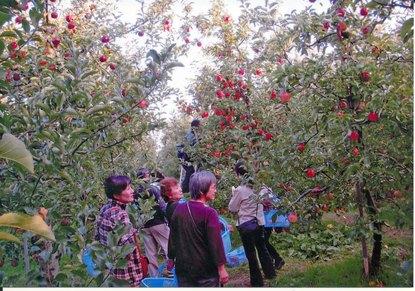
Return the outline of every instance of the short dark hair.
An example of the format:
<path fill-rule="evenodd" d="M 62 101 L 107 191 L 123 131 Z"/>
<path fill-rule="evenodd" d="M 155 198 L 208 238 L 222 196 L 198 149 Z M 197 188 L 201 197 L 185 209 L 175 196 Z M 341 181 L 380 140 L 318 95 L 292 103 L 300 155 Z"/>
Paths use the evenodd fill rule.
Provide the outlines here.
<path fill-rule="evenodd" d="M 113 199 L 114 195 L 120 194 L 123 191 L 131 184 L 131 179 L 129 178 L 130 177 L 118 175 L 120 176 L 112 175 L 114 176 L 109 176 L 104 182 L 104 187 L 107 198 L 112 199 Z"/>
<path fill-rule="evenodd" d="M 206 195 L 210 188 L 211 184 L 216 184 L 217 180 L 214 174 L 208 171 L 199 171 L 201 172 L 196 172 L 191 175 L 189 183 L 189 189 L 192 199 L 199 199 L 202 195 Z"/>
<path fill-rule="evenodd" d="M 148 168 L 143 167 L 143 168 L 138 169 L 137 174 L 137 178 L 142 179 L 147 175 L 150 175 L 151 172 L 150 171 Z"/>
<path fill-rule="evenodd" d="M 193 119 L 191 123 L 191 126 L 194 127 L 198 127 L 200 124 L 200 120 L 198 119 Z"/>
<path fill-rule="evenodd" d="M 247 174 L 248 174 L 247 167 L 246 169 L 245 162 L 242 160 L 238 160 L 235 164 L 234 169 L 235 173 L 239 176 L 243 176 Z"/>

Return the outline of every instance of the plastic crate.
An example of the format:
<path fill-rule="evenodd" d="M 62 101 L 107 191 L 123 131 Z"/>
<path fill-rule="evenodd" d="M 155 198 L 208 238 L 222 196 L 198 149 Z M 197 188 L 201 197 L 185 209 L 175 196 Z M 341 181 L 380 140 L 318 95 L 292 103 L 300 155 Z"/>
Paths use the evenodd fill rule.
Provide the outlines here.
<path fill-rule="evenodd" d="M 165 288 L 172 287 L 178 287 L 177 279 L 175 278 L 144 278 L 146 279 L 141 280 L 141 287 L 149 287 L 154 288 L 167 287 Z"/>
<path fill-rule="evenodd" d="M 231 252 L 232 248 L 231 241 L 230 232 L 228 228 L 228 224 L 226 220 L 222 217 L 219 217 L 219 220 L 222 225 L 222 228 L 221 235 L 224 247 L 225 254 Z"/>
<path fill-rule="evenodd" d="M 228 253 L 226 255 L 227 266 L 233 268 L 241 265 L 247 263 L 248 260 L 247 260 L 243 246 L 241 246 Z"/>
<path fill-rule="evenodd" d="M 290 223 L 288 220 L 288 216 L 287 214 L 283 214 L 277 215 L 277 217 L 275 221 L 272 220 L 273 215 L 277 213 L 277 210 L 273 209 L 265 212 L 264 211 L 265 227 L 271 228 L 272 227 L 282 228 L 286 228 L 290 227 Z"/>

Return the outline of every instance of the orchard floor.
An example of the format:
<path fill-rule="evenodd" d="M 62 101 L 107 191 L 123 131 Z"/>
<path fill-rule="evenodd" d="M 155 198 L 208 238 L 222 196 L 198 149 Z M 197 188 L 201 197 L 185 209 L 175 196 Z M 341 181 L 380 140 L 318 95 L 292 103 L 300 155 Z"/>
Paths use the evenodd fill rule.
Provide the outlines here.
<path fill-rule="evenodd" d="M 375 278 L 365 279 L 362 275 L 362 267 L 361 248 L 360 244 L 356 244 L 327 260 L 310 261 L 291 258 L 284 255 L 284 250 L 278 250 L 285 259 L 286 265 L 277 273 L 277 278 L 266 282 L 266 287 L 384 287 L 413 287 L 413 229 L 408 228 L 404 229 L 398 229 L 390 227 L 384 227 L 384 231 L 382 255 L 382 269 L 380 275 Z M 230 280 L 226 287 L 250 287 L 248 264 L 236 268 L 229 269 Z M 335 221 L 341 223 L 351 224 L 354 219 L 354 215 L 350 214 L 339 216 L 330 213 L 324 216 L 323 220 Z"/>

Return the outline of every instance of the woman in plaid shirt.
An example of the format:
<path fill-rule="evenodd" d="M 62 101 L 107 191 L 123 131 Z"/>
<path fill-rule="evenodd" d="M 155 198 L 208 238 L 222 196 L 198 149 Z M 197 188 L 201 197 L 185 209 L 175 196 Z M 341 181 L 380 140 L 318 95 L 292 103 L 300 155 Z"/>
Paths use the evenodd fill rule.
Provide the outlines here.
<path fill-rule="evenodd" d="M 109 233 L 114 230 L 117 224 L 121 223 L 125 225 L 130 225 L 131 227 L 128 233 L 121 237 L 117 245 L 136 244 L 135 237 L 137 233 L 137 229 L 132 226 L 127 213 L 125 209 L 128 204 L 134 201 L 133 191 L 130 178 L 123 176 L 110 176 L 105 180 L 104 184 L 106 196 L 108 197 L 108 202 L 102 206 L 97 222 L 95 239 L 106 245 Z M 131 254 L 126 256 L 127 264 L 126 268 L 116 268 L 111 270 L 111 273 L 116 279 L 125 280 L 129 282 L 131 286 L 139 286 L 140 282 L 143 277 L 140 261 L 140 255 L 136 246 Z"/>

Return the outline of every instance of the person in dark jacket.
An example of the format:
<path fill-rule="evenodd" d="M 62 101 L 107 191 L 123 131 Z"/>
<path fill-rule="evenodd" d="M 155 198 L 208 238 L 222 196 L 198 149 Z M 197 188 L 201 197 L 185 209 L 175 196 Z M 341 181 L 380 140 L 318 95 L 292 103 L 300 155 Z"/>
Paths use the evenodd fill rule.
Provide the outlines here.
<path fill-rule="evenodd" d="M 167 255 L 168 241 L 170 230 L 166 222 L 164 211 L 165 213 L 166 204 L 161 196 L 160 189 L 157 184 L 150 184 L 150 170 L 146 168 L 140 168 L 136 176 L 144 182 L 144 183 L 137 188 L 135 192 L 136 198 L 140 197 L 144 199 L 154 199 L 156 204 L 154 207 L 155 213 L 152 219 L 148 220 L 144 225 L 142 233 L 143 235 L 143 241 L 146 255 L 149 261 L 148 269 L 150 277 L 154 277 L 158 275 L 158 257 L 159 249 L 161 248 L 163 257 L 167 260 Z"/>
<path fill-rule="evenodd" d="M 179 183 L 175 178 L 171 177 L 167 177 L 160 181 L 161 194 L 164 200 L 167 204 L 165 214 L 167 220 L 169 225 L 170 225 L 171 221 L 171 218 L 177 205 L 179 201 L 183 196 L 182 190 Z"/>
<path fill-rule="evenodd" d="M 171 229 L 169 241 L 168 252 L 169 258 L 175 261 L 177 279 L 179 287 L 217 287 L 227 282 L 229 278 L 225 267 L 226 259 L 221 234 L 221 226 L 217 212 L 206 204 L 215 198 L 216 188 L 216 178 L 211 172 L 205 171 L 200 171 L 191 175 L 189 184 L 191 200 L 185 203 L 178 203 L 172 216 L 170 225 Z"/>
<path fill-rule="evenodd" d="M 189 180 L 191 175 L 196 171 L 195 166 L 189 156 L 185 151 L 185 145 L 180 143 L 177 147 L 177 157 L 179 158 L 181 166 L 181 174 L 180 181 L 181 187 L 184 193 L 189 193 Z M 191 126 L 185 136 L 186 142 L 190 147 L 194 147 L 198 142 L 197 132 L 196 132 L 200 125 L 200 120 L 195 119 L 191 122 Z"/>

